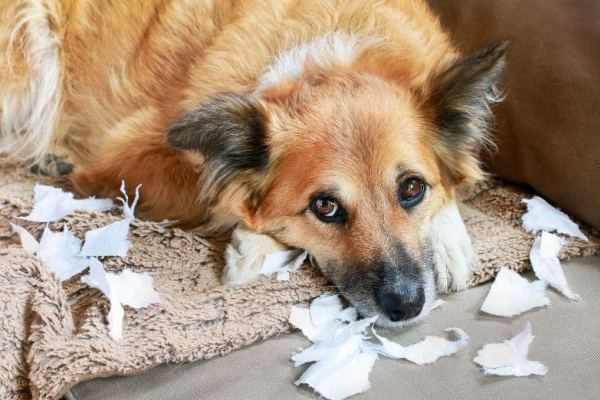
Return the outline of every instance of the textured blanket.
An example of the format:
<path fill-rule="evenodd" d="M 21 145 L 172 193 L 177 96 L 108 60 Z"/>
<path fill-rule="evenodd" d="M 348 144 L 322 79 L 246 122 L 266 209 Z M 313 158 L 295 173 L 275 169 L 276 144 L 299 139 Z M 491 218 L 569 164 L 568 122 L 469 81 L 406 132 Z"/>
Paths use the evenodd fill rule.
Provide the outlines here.
<path fill-rule="evenodd" d="M 64 187 L 60 182 L 34 175 L 17 166 L 2 166 L 0 170 L 0 398 L 57 398 L 76 383 L 96 377 L 139 373 L 161 363 L 191 361 L 212 357 L 291 330 L 287 321 L 291 305 L 306 306 L 315 297 L 328 289 L 327 282 L 317 270 L 306 264 L 285 283 L 265 277 L 252 284 L 242 287 L 221 286 L 219 278 L 222 268 L 222 252 L 227 238 L 210 238 L 136 219 L 132 224 L 129 238 L 133 245 L 125 259 L 107 257 L 103 262 L 107 271 L 118 272 L 127 267 L 136 272 L 147 272 L 154 277 L 155 286 L 165 303 L 138 310 L 125 307 L 123 340 L 116 342 L 109 337 L 107 325 L 108 301 L 99 291 L 81 283 L 79 275 L 61 283 L 53 272 L 42 262 L 22 249 L 18 238 L 9 225 L 16 217 L 29 213 L 33 203 L 33 188 L 36 182 Z M 463 214 L 481 263 L 479 268 L 472 271 L 469 280 L 471 286 L 490 280 L 503 265 L 518 271 L 529 268 L 528 257 L 534 237 L 521 229 L 521 216 L 526 208 L 521 198 L 532 196 L 528 191 L 491 179 L 467 197 L 468 208 Z M 81 240 L 87 230 L 99 227 L 122 218 L 118 209 L 105 213 L 76 212 L 62 221 L 50 225 L 53 230 L 59 230 L 64 222 Z M 591 241 L 570 240 L 561 253 L 561 257 L 598 254 L 600 247 L 597 233 L 583 228 Z M 18 220 L 38 239 L 45 225 Z"/>

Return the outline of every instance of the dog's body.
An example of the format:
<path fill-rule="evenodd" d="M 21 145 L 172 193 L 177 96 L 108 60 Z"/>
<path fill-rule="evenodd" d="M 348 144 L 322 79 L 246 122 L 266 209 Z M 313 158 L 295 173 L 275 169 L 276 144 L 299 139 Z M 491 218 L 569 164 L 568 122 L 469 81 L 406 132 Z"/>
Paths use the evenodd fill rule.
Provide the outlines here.
<path fill-rule="evenodd" d="M 435 296 L 435 280 L 440 291 L 464 288 L 468 268 L 474 261 L 474 254 L 456 206 L 455 188 L 478 180 L 482 174 L 476 154 L 488 140 L 486 128 L 505 49 L 501 44 L 463 62 L 423 1 L 223 0 L 137 0 L 119 2 L 71 0 L 25 0 L 1 6 L 0 59 L 0 111 L 3 147 L 10 158 L 33 159 L 43 168 L 68 171 L 73 163 L 72 181 L 82 195 L 116 196 L 122 179 L 131 187 L 144 184 L 138 209 L 146 218 L 175 220 L 184 227 L 219 233 L 238 226 L 227 255 L 225 279 L 240 284 L 256 278 L 264 254 L 290 246 L 309 250 L 312 259 L 364 315 L 384 314 L 379 323 L 396 326 L 425 314 Z"/>

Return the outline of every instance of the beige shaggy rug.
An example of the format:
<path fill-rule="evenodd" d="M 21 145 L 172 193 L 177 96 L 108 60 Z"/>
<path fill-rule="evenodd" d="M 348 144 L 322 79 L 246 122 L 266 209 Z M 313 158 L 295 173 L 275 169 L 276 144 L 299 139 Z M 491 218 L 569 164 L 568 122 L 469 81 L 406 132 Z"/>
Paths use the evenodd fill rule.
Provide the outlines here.
<path fill-rule="evenodd" d="M 30 212 L 33 200 L 33 187 L 36 182 L 58 186 L 60 182 L 30 174 L 24 168 L 2 166 L 0 174 L 0 398 L 57 398 L 76 383 L 96 377 L 139 373 L 160 363 L 191 361 L 222 355 L 251 343 L 291 331 L 287 316 L 292 305 L 307 306 L 312 299 L 328 289 L 326 280 L 308 264 L 292 275 L 288 283 L 265 277 L 245 287 L 226 287 L 219 283 L 225 239 L 204 237 L 177 229 L 164 228 L 155 223 L 137 220 L 132 223 L 130 237 L 133 246 L 126 258 L 108 258 L 103 261 L 107 271 L 118 272 L 127 266 L 137 272 L 145 271 L 154 277 L 155 287 L 166 303 L 139 310 L 126 307 L 124 323 L 124 339 L 117 343 L 109 337 L 107 326 L 108 301 L 100 292 L 80 282 L 80 275 L 61 284 L 45 264 L 24 251 L 8 223 Z M 467 199 L 469 209 L 465 218 L 481 263 L 481 268 L 473 271 L 468 282 L 471 286 L 490 280 L 501 266 L 521 271 L 528 268 L 528 255 L 534 238 L 521 228 L 520 218 L 526 207 L 520 200 L 532 194 L 494 179 L 477 188 Z M 122 218 L 118 209 L 108 213 L 77 212 L 66 218 L 66 224 L 82 240 L 84 232 Z M 584 229 L 591 242 L 570 240 L 560 257 L 590 255 L 600 250 L 597 232 Z M 35 236 L 40 237 L 44 224 L 17 221 Z M 53 230 L 61 229 L 63 222 L 51 224 Z"/>

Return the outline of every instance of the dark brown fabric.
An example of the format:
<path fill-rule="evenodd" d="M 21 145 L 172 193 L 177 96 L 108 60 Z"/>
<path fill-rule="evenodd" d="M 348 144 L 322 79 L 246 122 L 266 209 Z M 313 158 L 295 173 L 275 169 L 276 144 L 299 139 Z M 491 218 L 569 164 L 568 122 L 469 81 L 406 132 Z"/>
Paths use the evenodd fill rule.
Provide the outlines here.
<path fill-rule="evenodd" d="M 593 0 L 501 0 L 428 0 L 463 51 L 468 52 L 502 39 L 511 39 L 508 66 L 503 86 L 507 94 L 506 101 L 496 108 L 499 151 L 489 163 L 490 170 L 505 178 L 530 185 L 553 203 L 594 226 L 600 229 L 600 122 L 600 2 Z"/>

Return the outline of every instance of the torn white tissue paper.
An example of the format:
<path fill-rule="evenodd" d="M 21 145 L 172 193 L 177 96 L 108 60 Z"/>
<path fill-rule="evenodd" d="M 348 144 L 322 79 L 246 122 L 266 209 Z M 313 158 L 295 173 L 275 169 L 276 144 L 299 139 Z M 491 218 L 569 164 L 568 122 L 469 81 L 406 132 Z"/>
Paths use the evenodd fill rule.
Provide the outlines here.
<path fill-rule="evenodd" d="M 367 391 L 370 387 L 369 375 L 377 358 L 377 354 L 373 352 L 363 352 L 359 349 L 362 338 L 355 336 L 347 340 L 325 357 L 320 358 L 312 365 L 306 371 L 295 383 L 296 385 L 307 384 L 324 397 L 331 400 L 341 400 L 353 395 Z"/>
<path fill-rule="evenodd" d="M 114 256 L 125 257 L 131 245 L 127 238 L 129 231 L 130 219 L 125 219 L 100 228 L 88 231 L 85 236 L 85 242 L 80 254 L 85 257 L 98 256 L 96 257 Z"/>
<path fill-rule="evenodd" d="M 335 334 L 337 331 L 345 326 L 344 322 L 354 322 L 358 317 L 357 310 L 353 307 L 349 307 L 344 310 L 338 295 L 334 295 L 326 293 L 314 300 L 311 304 L 310 309 L 292 307 L 289 320 L 290 323 L 300 329 L 307 338 L 314 342 L 321 342 L 331 337 L 331 334 Z"/>
<path fill-rule="evenodd" d="M 333 321 L 349 322 L 356 321 L 358 317 L 357 310 L 353 307 L 348 307 L 344 309 L 338 295 L 323 295 L 312 301 L 309 310 L 310 316 L 312 323 L 318 326 L 323 326 Z"/>
<path fill-rule="evenodd" d="M 571 300 L 581 300 L 580 296 L 572 292 L 569 287 L 558 257 L 559 250 L 566 244 L 564 239 L 554 234 L 543 231 L 541 235 L 536 238 L 530 253 L 530 260 L 534 271 L 537 277 L 542 281 L 558 290 Z"/>
<path fill-rule="evenodd" d="M 12 223 L 9 223 L 15 232 L 19 235 L 21 242 L 22 246 L 28 253 L 32 254 L 36 254 L 39 248 L 39 243 L 27 230 L 20 226 Z"/>
<path fill-rule="evenodd" d="M 152 277 L 146 273 L 138 274 L 126 269 L 118 275 L 106 272 L 100 262 L 94 258 L 90 258 L 90 274 L 82 277 L 82 281 L 90 286 L 101 290 L 109 300 L 111 305 L 108 317 L 109 331 L 111 337 L 116 340 L 120 340 L 123 336 L 123 331 L 124 305 L 130 306 L 136 308 L 142 308 L 154 304 L 163 302 L 158 293 L 154 290 Z"/>
<path fill-rule="evenodd" d="M 542 198 L 537 195 L 530 199 L 523 199 L 522 201 L 527 204 L 528 211 L 522 216 L 522 223 L 524 228 L 530 233 L 535 233 L 540 230 L 550 231 L 554 231 L 584 240 L 588 241 L 587 237 L 583 234 L 577 225 L 563 212 L 555 208 Z"/>
<path fill-rule="evenodd" d="M 52 232 L 47 225 L 44 231 L 37 253 L 37 257 L 44 261 L 47 265 L 53 269 L 61 280 L 66 280 L 86 269 L 89 264 L 89 259 L 78 256 L 81 249 L 81 241 L 71 233 L 65 224 L 62 232 Z"/>
<path fill-rule="evenodd" d="M 486 374 L 505 376 L 528 376 L 533 374 L 538 375 L 544 375 L 548 372 L 548 367 L 536 361 L 527 360 L 528 349 L 534 338 L 532 334 L 531 323 L 527 322 L 524 330 L 513 338 L 502 343 L 485 344 L 483 348 L 479 350 L 473 361 L 483 367 Z"/>
<path fill-rule="evenodd" d="M 289 272 L 295 272 L 304 262 L 308 254 L 306 251 L 298 250 L 291 250 L 287 251 L 284 251 L 267 254 L 263 263 L 260 273 L 264 275 L 269 276 L 276 272 L 278 281 L 289 281 Z"/>
<path fill-rule="evenodd" d="M 155 291 L 154 286 L 153 279 L 147 272 L 139 273 L 135 273 L 129 269 L 125 269 L 118 275 L 107 273 L 107 277 L 113 288 L 116 292 L 122 305 L 126 306 L 130 306 L 136 309 L 144 308 L 152 304 L 159 304 L 163 302 L 159 294 Z"/>
<path fill-rule="evenodd" d="M 292 357 L 295 367 L 309 362 L 314 362 L 294 384 L 307 384 L 327 399 L 343 399 L 355 394 L 364 392 L 370 388 L 369 375 L 378 354 L 396 358 L 405 358 L 421 365 L 433 362 L 443 355 L 450 355 L 464 346 L 468 340 L 468 336 L 460 329 L 452 328 L 461 338 L 453 343 L 440 338 L 428 337 L 420 343 L 405 347 L 376 335 L 383 344 L 376 344 L 367 340 L 366 331 L 378 318 L 374 317 L 358 320 L 357 310 L 353 307 L 343 308 L 339 296 L 326 293 L 313 301 L 309 309 L 292 307 L 289 321 L 303 332 L 314 344 Z M 442 304 L 437 302 L 437 306 Z"/>
<path fill-rule="evenodd" d="M 56 221 L 63 218 L 77 209 L 84 209 L 90 211 L 105 211 L 110 210 L 113 206 L 113 201 L 109 199 L 97 199 L 93 197 L 79 200 L 74 198 L 72 193 L 65 192 L 58 188 L 42 185 L 36 185 L 34 190 L 35 194 L 34 198 L 35 202 L 32 212 L 27 216 L 18 218 L 36 222 L 49 222 Z"/>
<path fill-rule="evenodd" d="M 454 332 L 459 338 L 455 341 L 449 341 L 440 337 L 428 336 L 423 340 L 417 343 L 407 346 L 403 346 L 380 336 L 373 330 L 375 336 L 381 341 L 381 345 L 372 347 L 377 353 L 391 358 L 400 359 L 405 359 L 419 365 L 425 365 L 437 361 L 440 357 L 452 355 L 468 344 L 469 337 L 462 329 L 456 328 L 447 328 L 445 332 Z"/>
<path fill-rule="evenodd" d="M 311 322 L 309 309 L 306 309 L 293 306 L 290 312 L 289 322 L 294 326 L 302 331 L 303 334 L 311 341 L 315 342 L 319 336 L 321 330 Z"/>
<path fill-rule="evenodd" d="M 123 207 L 123 212 L 126 218 L 132 220 L 135 218 L 134 213 L 136 207 L 139 200 L 139 190 L 142 184 L 137 184 L 135 191 L 135 197 L 130 207 L 129 204 L 129 198 L 127 194 L 125 185 L 125 181 L 122 181 L 121 185 L 120 190 L 124 197 L 118 197 L 117 199 L 123 204 L 122 209 Z"/>
<path fill-rule="evenodd" d="M 28 252 L 35 255 L 49 266 L 58 276 L 60 280 L 67 280 L 73 276 L 80 273 L 88 267 L 89 263 L 88 259 L 79 256 L 81 245 L 81 241 L 71 233 L 65 224 L 62 232 L 53 232 L 46 226 L 41 239 L 39 243 L 30 233 L 20 226 L 11 223 L 12 228 L 20 235 L 23 248 Z"/>
<path fill-rule="evenodd" d="M 332 319 L 326 318 L 321 321 L 325 325 L 316 325 L 310 319 L 309 310 L 303 310 L 309 313 L 304 313 L 299 328 L 315 338 L 313 345 L 292 357 L 295 367 L 310 362 L 314 362 L 295 383 L 296 385 L 307 384 L 324 397 L 333 400 L 343 399 L 352 395 L 366 391 L 370 388 L 369 374 L 377 357 L 376 352 L 370 350 L 364 345 L 366 328 L 376 321 L 376 317 L 347 323 L 339 319 Z M 347 318 L 348 313 L 341 314 L 336 307 L 331 310 L 332 315 L 338 314 L 343 318 Z M 292 313 L 298 315 L 297 311 Z"/>
<path fill-rule="evenodd" d="M 549 305 L 550 301 L 546 296 L 546 283 L 540 280 L 530 282 L 521 276 L 516 272 L 505 267 L 502 267 L 497 275 L 490 289 L 488 294 L 481 307 L 481 311 L 486 313 L 500 316 L 509 317 L 520 314 L 533 308 Z"/>
<path fill-rule="evenodd" d="M 139 189 L 141 185 L 137 186 L 134 200 L 131 206 L 128 205 L 129 198 L 126 193 L 124 181 L 120 188 L 125 198 L 118 198 L 123 204 L 123 212 L 126 218 L 103 227 L 88 231 L 85 237 L 85 242 L 80 254 L 81 256 L 90 257 L 99 257 L 114 256 L 125 257 L 131 245 L 127 238 L 131 221 L 134 219 L 134 214 L 135 208 L 139 199 Z"/>
<path fill-rule="evenodd" d="M 122 339 L 123 322 L 124 314 L 124 310 L 117 293 L 107 275 L 108 275 L 99 261 L 94 258 L 90 258 L 90 274 L 82 277 L 81 281 L 103 292 L 110 302 L 110 310 L 108 316 L 109 333 L 112 338 L 116 340 Z"/>

